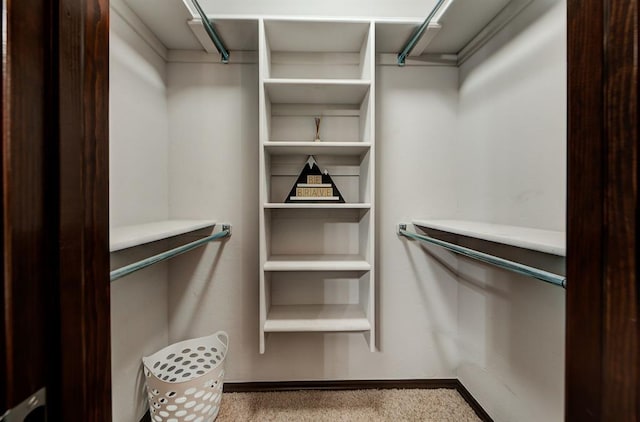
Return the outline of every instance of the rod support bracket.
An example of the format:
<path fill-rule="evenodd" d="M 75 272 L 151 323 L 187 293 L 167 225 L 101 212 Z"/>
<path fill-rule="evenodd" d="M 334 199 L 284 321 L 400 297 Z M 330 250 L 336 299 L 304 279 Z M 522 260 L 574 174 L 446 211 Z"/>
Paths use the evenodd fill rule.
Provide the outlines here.
<path fill-rule="evenodd" d="M 223 224 L 222 225 L 222 231 L 227 231 L 229 232 L 228 237 L 231 237 L 232 233 L 232 225 L 230 224 L 225 224 L 227 223 Z"/>
<path fill-rule="evenodd" d="M 396 231 L 397 235 L 402 236 L 401 230 L 407 230 L 407 224 L 405 223 L 399 223 L 396 228 Z"/>

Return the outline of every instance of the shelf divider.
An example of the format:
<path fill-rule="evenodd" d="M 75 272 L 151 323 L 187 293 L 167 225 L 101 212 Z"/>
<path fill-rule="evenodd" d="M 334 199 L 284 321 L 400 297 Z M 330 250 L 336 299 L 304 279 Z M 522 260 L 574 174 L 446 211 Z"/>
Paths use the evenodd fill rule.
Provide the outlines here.
<path fill-rule="evenodd" d="M 356 332 L 369 331 L 372 327 L 361 306 L 356 304 L 342 305 L 271 305 L 264 326 L 264 332 Z"/>
<path fill-rule="evenodd" d="M 265 209 L 358 209 L 367 210 L 371 208 L 371 203 L 299 203 L 265 203 L 264 206 Z"/>
<path fill-rule="evenodd" d="M 268 258 L 264 265 L 264 271 L 367 271 L 371 270 L 371 265 L 362 256 L 356 255 L 275 255 Z"/>
<path fill-rule="evenodd" d="M 272 155 L 353 155 L 362 156 L 370 150 L 371 144 L 367 142 L 327 142 L 321 141 L 317 142 L 311 141 L 269 141 L 264 143 L 265 150 Z"/>
<path fill-rule="evenodd" d="M 371 80 L 349 79 L 345 80 L 339 79 L 288 79 L 265 79 L 264 84 L 265 90 L 269 96 L 271 103 L 276 104 L 360 104 L 364 99 L 371 86 Z"/>

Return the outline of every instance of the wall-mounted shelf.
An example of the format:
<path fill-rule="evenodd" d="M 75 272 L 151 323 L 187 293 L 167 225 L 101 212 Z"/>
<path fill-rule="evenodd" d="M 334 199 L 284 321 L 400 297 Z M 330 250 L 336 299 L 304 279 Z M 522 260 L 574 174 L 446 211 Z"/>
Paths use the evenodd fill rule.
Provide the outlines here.
<path fill-rule="evenodd" d="M 239 52 L 256 51 L 258 44 L 258 23 L 257 19 L 246 18 L 242 17 L 210 17 L 218 32 L 223 37 L 226 46 L 232 54 L 230 62 L 235 64 L 237 53 Z M 206 32 L 202 21 L 200 17 L 195 17 L 187 21 L 190 29 L 206 51 L 210 53 L 218 52 Z"/>
<path fill-rule="evenodd" d="M 370 80 L 348 79 L 264 79 L 265 89 L 272 103 L 283 104 L 360 104 L 364 99 L 371 85 Z"/>
<path fill-rule="evenodd" d="M 299 203 L 301 204 L 293 203 L 267 203 L 263 205 L 265 209 L 339 209 L 356 209 L 367 210 L 371 208 L 371 203 Z"/>
<path fill-rule="evenodd" d="M 137 246 L 180 235 L 206 228 L 215 226 L 216 222 L 209 220 L 168 220 L 143 224 L 126 226 L 111 229 L 110 234 L 110 252 L 113 252 Z"/>
<path fill-rule="evenodd" d="M 361 156 L 370 150 L 371 144 L 363 142 L 323 142 L 303 141 L 297 142 L 272 141 L 263 143 L 267 153 L 274 155 L 352 155 Z"/>
<path fill-rule="evenodd" d="M 372 267 L 362 256 L 356 255 L 273 255 L 268 258 L 264 265 L 264 271 L 369 271 Z"/>
<path fill-rule="evenodd" d="M 413 220 L 412 222 L 415 226 L 447 232 L 459 235 L 471 237 L 484 240 L 555 255 L 562 256 L 566 256 L 565 237 L 565 232 L 545 230 L 514 226 L 502 225 L 480 222 L 460 220 Z"/>
<path fill-rule="evenodd" d="M 270 307 L 264 326 L 264 332 L 355 332 L 368 331 L 372 328 L 370 322 L 361 306 L 356 304 L 346 305 L 274 305 Z"/>
<path fill-rule="evenodd" d="M 272 52 L 359 52 L 367 40 L 369 29 L 369 21 L 363 20 L 340 19 L 340 18 L 322 20 L 298 18 L 299 19 L 273 17 L 265 19 L 265 34 L 269 42 L 268 46 Z"/>

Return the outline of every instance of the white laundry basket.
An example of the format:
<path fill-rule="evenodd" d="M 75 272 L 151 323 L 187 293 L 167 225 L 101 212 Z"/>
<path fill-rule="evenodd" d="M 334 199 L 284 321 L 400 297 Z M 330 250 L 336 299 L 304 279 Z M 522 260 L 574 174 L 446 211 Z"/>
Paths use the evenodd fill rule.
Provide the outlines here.
<path fill-rule="evenodd" d="M 213 422 L 217 416 L 220 407 L 224 377 L 224 363 L 228 347 L 228 336 L 226 332 L 220 331 L 210 336 L 183 341 L 169 346 L 150 356 L 142 358 L 148 394 L 151 418 L 155 422 Z"/>

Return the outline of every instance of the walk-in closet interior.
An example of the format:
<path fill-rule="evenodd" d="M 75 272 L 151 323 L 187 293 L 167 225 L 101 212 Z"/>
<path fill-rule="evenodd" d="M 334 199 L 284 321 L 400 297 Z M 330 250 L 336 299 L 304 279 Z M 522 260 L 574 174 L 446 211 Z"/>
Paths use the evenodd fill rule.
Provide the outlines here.
<path fill-rule="evenodd" d="M 562 421 L 564 412 L 566 145 L 566 0 L 327 0 L 316 2 L 266 0 L 198 1 L 211 25 L 204 21 L 192 0 L 110 0 L 110 187 L 111 265 L 111 320 L 113 421 L 138 422 L 148 409 L 141 359 L 173 343 L 224 330 L 230 335 L 224 382 L 355 380 L 459 380 L 495 422 Z M 297 201 L 290 196 L 311 155 L 345 201 Z M 144 260 L 185 245 L 190 250 L 136 271 Z M 401 54 L 427 16 L 432 19 L 406 57 Z M 218 37 L 226 56 L 212 40 Z"/>

